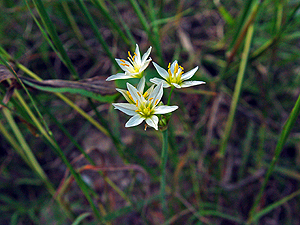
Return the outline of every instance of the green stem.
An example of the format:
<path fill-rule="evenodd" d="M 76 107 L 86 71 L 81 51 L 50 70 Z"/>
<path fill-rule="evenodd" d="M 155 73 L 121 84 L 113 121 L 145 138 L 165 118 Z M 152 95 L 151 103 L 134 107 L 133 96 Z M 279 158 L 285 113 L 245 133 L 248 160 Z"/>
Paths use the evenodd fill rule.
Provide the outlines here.
<path fill-rule="evenodd" d="M 162 132 L 163 136 L 163 146 L 161 156 L 161 183 L 160 188 L 161 202 L 163 213 L 166 217 L 167 211 L 166 192 L 166 169 L 168 154 L 168 129 L 167 129 Z"/>
<path fill-rule="evenodd" d="M 174 85 L 173 87 L 172 85 L 171 90 L 169 94 L 167 105 L 171 104 L 170 103 L 172 93 L 174 89 Z"/>

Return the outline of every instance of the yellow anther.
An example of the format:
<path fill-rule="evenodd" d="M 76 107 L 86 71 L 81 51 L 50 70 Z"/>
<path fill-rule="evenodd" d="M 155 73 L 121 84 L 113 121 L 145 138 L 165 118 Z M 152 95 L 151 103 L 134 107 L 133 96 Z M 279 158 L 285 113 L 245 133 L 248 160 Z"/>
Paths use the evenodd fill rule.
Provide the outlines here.
<path fill-rule="evenodd" d="M 141 95 L 138 91 L 137 93 L 139 96 L 140 98 L 141 96 Z"/>
<path fill-rule="evenodd" d="M 183 70 L 185 69 L 181 66 L 178 66 Z"/>
<path fill-rule="evenodd" d="M 172 74 L 170 69 L 168 69 L 169 76 L 172 77 Z M 174 74 L 175 74 L 175 73 L 174 72 Z"/>
<path fill-rule="evenodd" d="M 153 99 L 153 97 L 148 100 L 150 101 L 154 100 Z"/>
<path fill-rule="evenodd" d="M 130 51 L 128 51 L 128 54 L 131 59 L 132 57 Z"/>
<path fill-rule="evenodd" d="M 138 100 L 136 100 L 136 107 L 138 107 Z"/>
<path fill-rule="evenodd" d="M 132 57 L 132 60 L 134 61 L 136 54 Z"/>
<path fill-rule="evenodd" d="M 136 112 L 142 112 L 138 109 L 136 110 L 134 111 Z"/>
<path fill-rule="evenodd" d="M 176 62 L 174 70 L 174 74 L 176 74 L 178 71 L 178 64 Z"/>
<path fill-rule="evenodd" d="M 145 99 L 148 94 L 146 91 L 143 95 L 143 96 Z"/>
<path fill-rule="evenodd" d="M 121 59 L 120 60 L 121 62 L 126 63 L 125 60 Z"/>
<path fill-rule="evenodd" d="M 124 63 L 121 63 L 120 65 L 129 67 L 129 65 Z"/>
<path fill-rule="evenodd" d="M 168 70 L 170 68 L 171 64 L 170 62 L 168 65 Z"/>
<path fill-rule="evenodd" d="M 157 105 L 158 101 L 158 100 L 157 98 L 154 105 Z"/>

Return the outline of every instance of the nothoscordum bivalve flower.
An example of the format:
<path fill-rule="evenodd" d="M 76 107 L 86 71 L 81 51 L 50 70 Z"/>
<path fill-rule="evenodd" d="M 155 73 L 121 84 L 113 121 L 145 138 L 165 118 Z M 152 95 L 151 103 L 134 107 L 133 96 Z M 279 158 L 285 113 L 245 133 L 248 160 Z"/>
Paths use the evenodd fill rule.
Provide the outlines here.
<path fill-rule="evenodd" d="M 179 106 L 167 106 L 159 104 L 163 95 L 163 83 L 158 84 L 150 94 L 146 100 L 142 93 L 133 86 L 127 82 L 127 87 L 132 101 L 135 104 L 127 103 L 112 103 L 116 110 L 117 109 L 132 117 L 129 119 L 125 125 L 125 127 L 129 127 L 136 126 L 140 124 L 145 120 L 147 125 L 154 128 L 158 131 L 158 124 L 159 120 L 156 114 L 166 114 L 175 111 Z"/>
<path fill-rule="evenodd" d="M 129 61 L 122 59 L 116 59 L 116 61 L 121 68 L 125 73 L 118 73 L 107 78 L 106 81 L 110 81 L 118 79 L 139 78 L 143 77 L 143 72 L 147 67 L 152 59 L 150 58 L 148 59 L 149 56 L 151 51 L 152 47 L 149 47 L 149 48 L 142 58 L 141 57 L 138 44 L 136 44 L 136 48 L 134 53 L 132 56 L 129 50 L 128 53 L 128 59 Z"/>
<path fill-rule="evenodd" d="M 186 81 L 189 79 L 193 76 L 198 69 L 198 66 L 188 72 L 184 73 L 184 70 L 182 66 L 179 66 L 177 60 L 175 60 L 171 65 L 169 62 L 168 70 L 169 71 L 167 71 L 154 62 L 153 63 L 153 64 L 160 76 L 164 78 L 164 80 L 159 78 L 156 78 L 150 79 L 150 82 L 157 84 L 161 82 L 163 82 L 163 87 L 166 88 L 172 86 L 176 87 L 177 88 L 183 88 L 202 84 L 206 84 L 205 83 L 204 81 Z"/>

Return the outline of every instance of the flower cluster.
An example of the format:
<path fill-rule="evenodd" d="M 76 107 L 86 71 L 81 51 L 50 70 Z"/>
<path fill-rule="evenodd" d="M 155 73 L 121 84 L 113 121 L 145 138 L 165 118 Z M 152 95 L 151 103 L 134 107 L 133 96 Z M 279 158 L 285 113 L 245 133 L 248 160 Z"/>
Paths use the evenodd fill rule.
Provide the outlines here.
<path fill-rule="evenodd" d="M 153 64 L 159 75 L 164 79 L 158 78 L 150 79 L 150 82 L 154 84 L 144 92 L 145 85 L 146 81 L 143 75 L 144 71 L 152 60 L 149 56 L 152 48 L 151 46 L 141 58 L 141 56 L 138 45 L 136 43 L 136 48 L 133 55 L 128 51 L 128 61 L 123 59 L 116 59 L 118 64 L 125 73 L 118 73 L 107 78 L 106 80 L 109 81 L 120 79 L 138 78 L 141 80 L 136 87 L 127 82 L 127 90 L 119 89 L 115 89 L 118 91 L 124 96 L 128 103 L 113 103 L 114 108 L 119 110 L 132 117 L 126 122 L 125 127 L 130 127 L 140 125 L 144 120 L 146 123 L 145 130 L 147 125 L 157 130 L 158 130 L 159 118 L 157 115 L 170 113 L 176 110 L 179 106 L 172 106 L 164 105 L 161 100 L 163 95 L 163 88 L 173 87 L 174 88 L 183 88 L 202 84 L 206 83 L 202 81 L 186 81 L 193 76 L 198 69 L 198 66 L 188 72 L 184 73 L 183 67 L 179 65 L 176 60 L 168 66 L 168 70 L 166 70 L 154 62 Z"/>

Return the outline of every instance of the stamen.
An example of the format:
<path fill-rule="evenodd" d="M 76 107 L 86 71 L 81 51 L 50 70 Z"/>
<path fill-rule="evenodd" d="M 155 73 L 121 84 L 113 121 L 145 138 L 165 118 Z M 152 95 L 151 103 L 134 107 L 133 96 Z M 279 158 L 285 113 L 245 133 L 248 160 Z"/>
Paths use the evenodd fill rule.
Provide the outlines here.
<path fill-rule="evenodd" d="M 145 99 L 148 94 L 146 91 L 143 95 L 143 96 Z"/>
<path fill-rule="evenodd" d="M 153 97 L 148 100 L 150 101 L 154 100 L 153 99 Z"/>
<path fill-rule="evenodd" d="M 158 100 L 157 98 L 154 105 L 157 105 L 158 101 Z"/>
<path fill-rule="evenodd" d="M 168 68 L 168 73 L 171 79 L 172 75 L 171 70 L 169 69 Z M 174 72 L 174 74 L 175 74 L 175 73 Z"/>
<path fill-rule="evenodd" d="M 147 124 L 145 124 L 145 126 L 144 130 L 146 131 L 147 127 Z"/>
<path fill-rule="evenodd" d="M 140 98 L 141 96 L 141 95 L 138 91 L 137 93 L 139 96 Z"/>
<path fill-rule="evenodd" d="M 120 60 L 121 62 L 126 63 L 125 60 L 121 59 Z"/>
<path fill-rule="evenodd" d="M 168 70 L 170 68 L 171 64 L 170 62 L 168 65 Z"/>
<path fill-rule="evenodd" d="M 120 65 L 129 67 L 129 65 L 124 63 L 121 63 Z"/>
<path fill-rule="evenodd" d="M 174 74 L 176 74 L 178 71 L 178 64 L 176 63 L 174 70 Z"/>
<path fill-rule="evenodd" d="M 128 54 L 131 59 L 132 57 L 130 51 L 128 51 Z"/>
<path fill-rule="evenodd" d="M 136 112 L 142 112 L 138 109 L 136 110 L 134 111 Z"/>
<path fill-rule="evenodd" d="M 136 107 L 138 107 L 138 100 L 136 100 Z"/>

